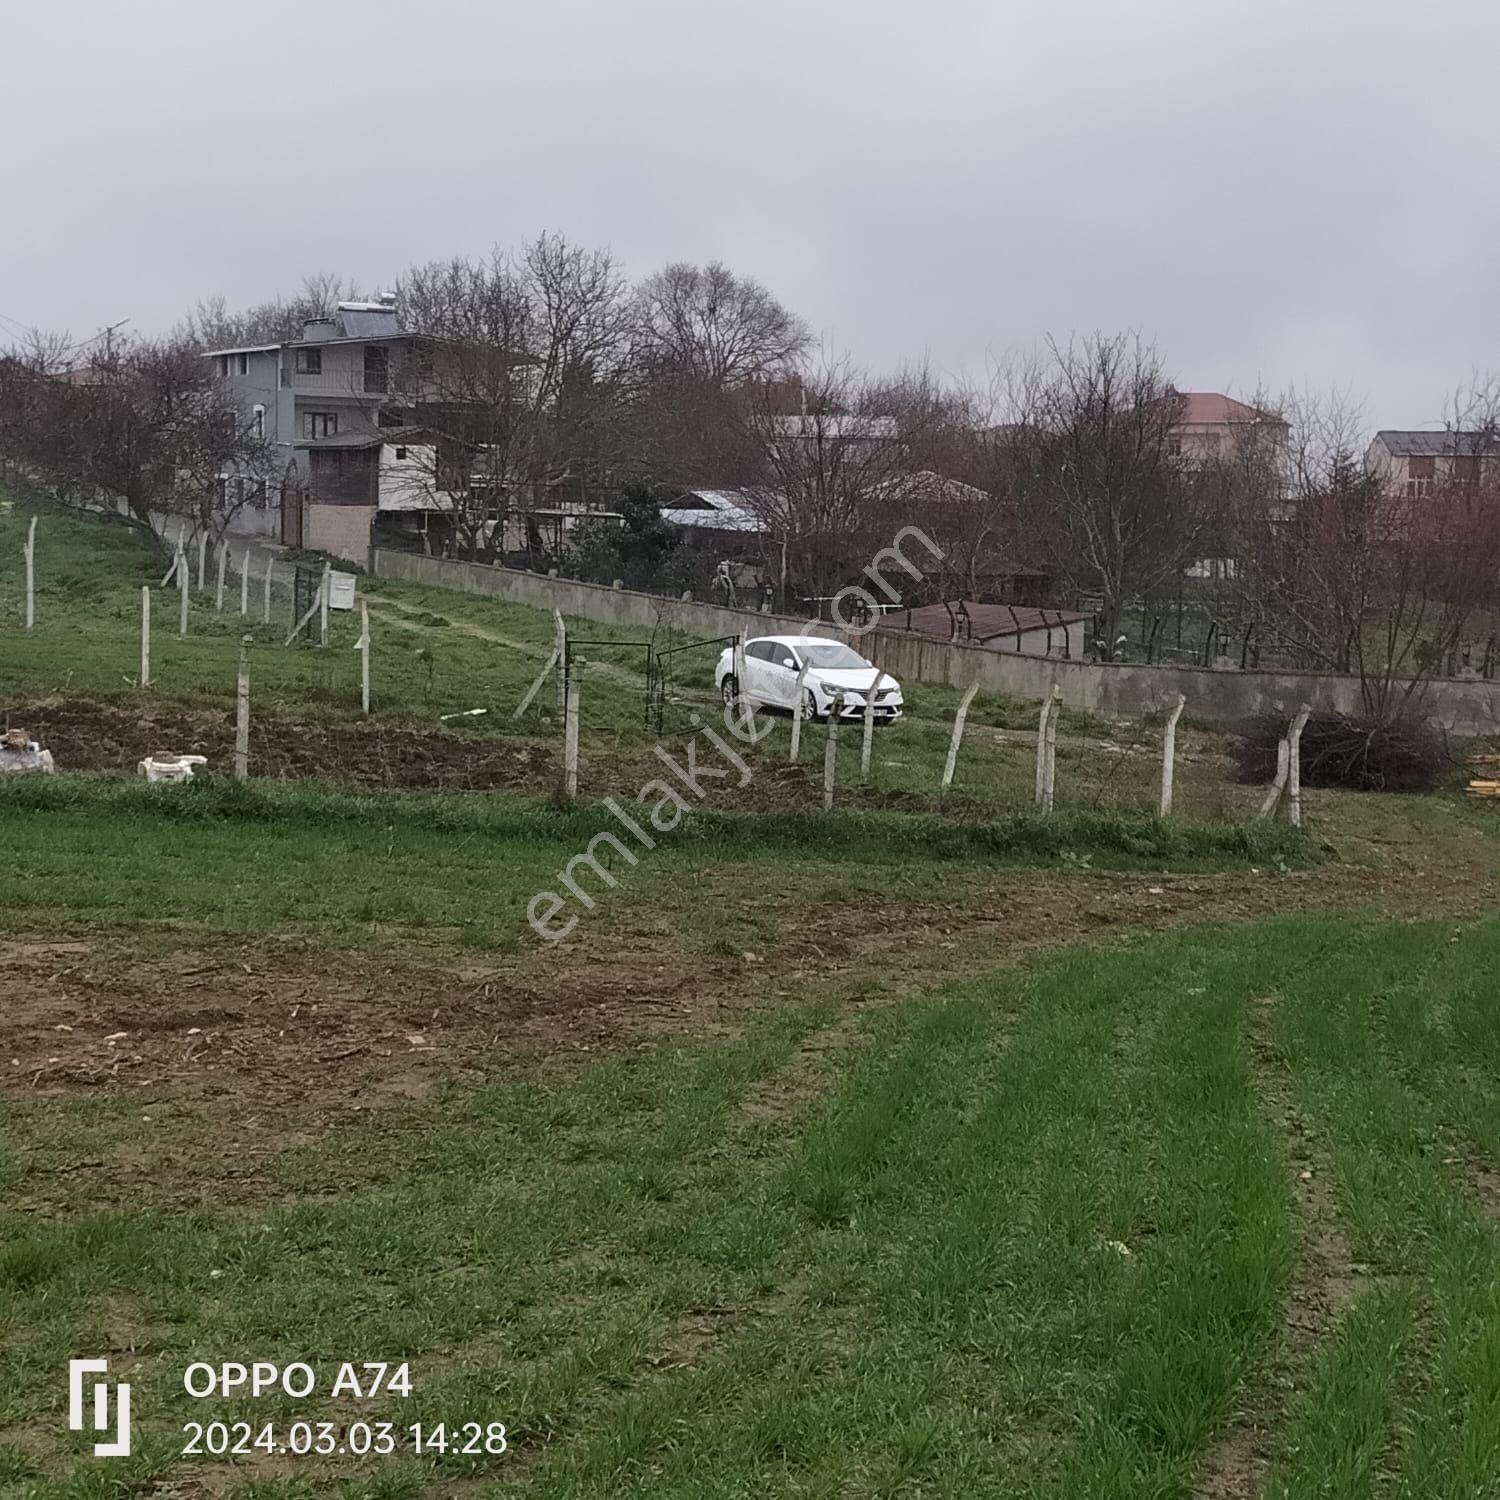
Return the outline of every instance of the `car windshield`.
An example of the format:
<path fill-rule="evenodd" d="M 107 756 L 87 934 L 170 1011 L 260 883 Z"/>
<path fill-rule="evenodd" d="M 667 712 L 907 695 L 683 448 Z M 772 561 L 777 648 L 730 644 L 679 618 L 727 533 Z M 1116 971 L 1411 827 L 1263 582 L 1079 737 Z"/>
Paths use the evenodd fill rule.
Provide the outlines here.
<path fill-rule="evenodd" d="M 808 665 L 815 668 L 833 670 L 848 670 L 871 669 L 873 665 L 844 643 L 830 640 L 820 640 L 812 642 L 799 643 L 798 650 Z"/>

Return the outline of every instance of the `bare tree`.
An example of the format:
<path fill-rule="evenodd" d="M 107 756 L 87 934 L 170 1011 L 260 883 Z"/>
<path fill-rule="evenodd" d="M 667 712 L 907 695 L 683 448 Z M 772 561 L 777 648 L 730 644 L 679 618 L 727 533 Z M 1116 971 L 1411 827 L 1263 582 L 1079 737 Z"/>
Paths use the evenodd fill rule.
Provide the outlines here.
<path fill-rule="evenodd" d="M 179 343 L 111 338 L 78 347 L 61 338 L 35 334 L 27 346 L 0 361 L 0 442 L 8 459 L 62 497 L 77 502 L 123 502 L 131 516 L 146 524 L 163 513 L 182 515 L 217 535 L 223 532 L 236 509 L 251 498 L 270 471 L 270 452 L 223 394 L 195 349 Z M 233 473 L 242 482 L 228 485 L 220 477 Z"/>
<path fill-rule="evenodd" d="M 300 339 L 304 320 L 332 315 L 340 301 L 357 299 L 360 294 L 354 282 L 338 274 L 326 272 L 305 277 L 298 291 L 289 298 L 279 296 L 244 309 L 232 310 L 222 295 L 201 300 L 173 334 L 173 341 L 184 343 L 201 350 L 256 346 Z"/>
<path fill-rule="evenodd" d="M 811 345 L 807 325 L 783 306 L 758 280 L 736 274 L 717 260 L 701 267 L 678 261 L 642 281 L 635 294 L 632 319 L 638 357 L 649 369 L 679 380 L 701 381 L 716 389 L 785 374 Z"/>
<path fill-rule="evenodd" d="M 508 514 L 526 524 L 534 550 L 543 542 L 533 519 L 537 510 L 585 506 L 604 486 L 620 443 L 629 333 L 626 287 L 607 251 L 582 249 L 555 235 L 543 235 L 516 254 L 498 249 L 485 260 L 436 262 L 411 269 L 400 281 L 398 294 L 407 328 L 427 340 L 422 372 L 413 390 L 412 421 L 424 431 L 432 458 L 425 482 L 433 499 L 452 514 L 457 539 L 472 551 L 484 543 Z"/>
<path fill-rule="evenodd" d="M 1174 580 L 1199 554 L 1209 512 L 1210 491 L 1202 476 L 1182 460 L 1174 440 L 1182 405 L 1154 349 L 1132 336 L 1095 335 L 1063 345 L 1049 341 L 1045 358 L 1011 371 L 1006 384 L 1012 441 L 1020 471 L 1015 503 L 1016 534 L 1030 540 L 1052 572 L 1075 592 L 1099 599 L 1100 651 L 1106 658 L 1115 656 L 1125 604 Z"/>

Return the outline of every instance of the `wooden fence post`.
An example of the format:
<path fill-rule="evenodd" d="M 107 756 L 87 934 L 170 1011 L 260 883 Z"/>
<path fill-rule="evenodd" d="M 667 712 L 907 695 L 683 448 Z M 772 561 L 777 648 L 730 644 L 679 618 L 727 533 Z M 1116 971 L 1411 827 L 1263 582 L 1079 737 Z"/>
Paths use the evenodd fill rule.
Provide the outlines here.
<path fill-rule="evenodd" d="M 36 528 L 38 518 L 33 515 L 28 528 L 27 539 L 23 546 L 23 552 L 25 567 L 25 629 L 31 631 L 34 624 L 34 561 Z"/>
<path fill-rule="evenodd" d="M 1057 686 L 1053 687 L 1046 729 L 1046 755 L 1043 809 L 1044 815 L 1053 812 L 1055 798 L 1057 725 L 1061 704 L 1061 689 Z"/>
<path fill-rule="evenodd" d="M 216 611 L 222 613 L 223 607 L 228 556 L 228 546 L 226 542 L 221 544 L 218 554 L 215 600 Z"/>
<path fill-rule="evenodd" d="M 263 589 L 263 622 L 269 625 L 271 618 L 271 603 L 274 561 L 274 555 L 269 555 L 267 558 Z"/>
<path fill-rule="evenodd" d="M 965 692 L 956 713 L 941 783 L 941 792 L 947 792 L 954 777 L 959 749 L 965 726 L 968 711 L 980 685 L 975 681 Z"/>
<path fill-rule="evenodd" d="M 832 702 L 825 745 L 824 766 L 824 790 L 823 805 L 825 811 L 832 810 L 836 777 L 838 729 L 843 706 L 842 696 L 836 693 Z"/>
<path fill-rule="evenodd" d="M 1185 706 L 1185 695 L 1179 693 L 1176 705 L 1168 719 L 1164 734 L 1159 813 L 1163 817 L 1168 816 L 1172 810 L 1176 735 L 1177 725 Z"/>
<path fill-rule="evenodd" d="M 799 761 L 802 724 L 806 713 L 805 690 L 805 682 L 808 666 L 805 661 L 798 672 L 795 683 L 789 758 L 789 763 L 795 764 Z"/>
<path fill-rule="evenodd" d="M 151 594 L 149 585 L 143 585 L 141 603 L 140 687 L 148 688 L 150 679 Z"/>
<path fill-rule="evenodd" d="M 570 673 L 566 686 L 564 722 L 564 795 L 570 799 L 576 798 L 578 786 L 578 746 L 580 699 L 578 673 Z"/>
<path fill-rule="evenodd" d="M 236 732 L 234 758 L 234 778 L 243 782 L 248 776 L 249 736 L 250 724 L 250 683 L 246 647 L 242 642 L 237 683 Z"/>
<path fill-rule="evenodd" d="M 359 643 L 361 652 L 361 686 L 362 714 L 367 718 L 370 710 L 370 628 L 368 606 L 362 602 L 360 607 L 361 611 L 361 638 Z"/>

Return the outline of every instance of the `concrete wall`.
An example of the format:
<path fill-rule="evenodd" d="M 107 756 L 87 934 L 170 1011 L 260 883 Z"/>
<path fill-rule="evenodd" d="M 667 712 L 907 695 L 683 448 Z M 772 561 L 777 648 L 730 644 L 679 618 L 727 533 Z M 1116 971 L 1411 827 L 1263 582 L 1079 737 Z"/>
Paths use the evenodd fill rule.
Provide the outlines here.
<path fill-rule="evenodd" d="M 1204 669 L 1087 662 L 1004 653 L 922 636 L 880 631 L 857 635 L 812 621 L 812 633 L 846 636 L 881 667 L 904 682 L 931 682 L 963 687 L 973 683 L 1006 696 L 1040 700 L 1057 684 L 1068 706 L 1124 720 L 1175 704 L 1177 693 L 1186 694 L 1189 714 L 1204 720 L 1228 722 L 1266 712 L 1291 714 L 1302 701 L 1317 707 L 1357 713 L 1361 706 L 1358 679 L 1333 675 Z M 374 549 L 370 563 L 377 576 L 454 589 L 642 631 L 668 626 L 691 637 L 803 633 L 809 621 L 691 601 L 674 601 L 640 593 L 506 569 Z M 1445 680 L 1428 684 L 1424 705 L 1435 721 L 1457 734 L 1500 734 L 1500 684 Z"/>
<path fill-rule="evenodd" d="M 310 550 L 323 551 L 363 565 L 370 554 L 371 525 L 375 511 L 374 505 L 334 505 L 309 502 L 306 507 L 303 545 Z"/>

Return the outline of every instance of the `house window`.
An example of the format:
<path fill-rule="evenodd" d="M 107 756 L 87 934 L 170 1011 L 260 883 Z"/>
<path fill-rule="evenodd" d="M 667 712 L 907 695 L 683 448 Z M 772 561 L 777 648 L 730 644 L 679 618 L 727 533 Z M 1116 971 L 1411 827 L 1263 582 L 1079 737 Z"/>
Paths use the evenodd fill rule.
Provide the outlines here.
<path fill-rule="evenodd" d="M 1182 450 L 1182 438 L 1177 435 L 1169 435 L 1166 441 L 1166 450 L 1169 457 L 1176 458 L 1181 456 Z"/>
<path fill-rule="evenodd" d="M 1435 477 L 1436 463 L 1434 456 L 1412 456 L 1408 458 L 1408 477 L 1406 485 L 1407 498 L 1423 498 L 1430 495 Z"/>
<path fill-rule="evenodd" d="M 265 435 L 265 409 L 263 405 L 258 404 L 253 407 L 252 424 L 253 436 L 258 440 L 263 440 Z"/>
<path fill-rule="evenodd" d="M 364 378 L 364 390 L 368 393 L 385 394 L 388 388 L 389 360 L 389 351 L 384 345 L 367 345 L 363 350 Z"/>
<path fill-rule="evenodd" d="M 267 482 L 263 479 L 254 483 L 251 489 L 249 498 L 251 503 L 257 507 L 264 508 L 267 503 Z"/>
<path fill-rule="evenodd" d="M 249 363 L 247 353 L 239 353 L 234 357 L 237 374 L 243 376 L 248 375 Z"/>
<path fill-rule="evenodd" d="M 220 355 L 217 359 L 218 374 L 222 378 L 227 377 L 230 372 L 230 356 L 226 355 Z"/>
<path fill-rule="evenodd" d="M 407 459 L 408 451 L 406 447 L 397 445 L 395 449 L 395 455 L 396 459 L 401 460 Z"/>
<path fill-rule="evenodd" d="M 296 348 L 294 356 L 294 368 L 297 373 L 308 374 L 322 374 L 322 350 L 317 348 Z"/>
<path fill-rule="evenodd" d="M 319 439 L 331 437 L 338 433 L 338 417 L 336 412 L 305 412 L 304 417 L 304 436 L 310 439 Z"/>
<path fill-rule="evenodd" d="M 1477 483 L 1480 476 L 1480 460 L 1478 455 L 1458 455 L 1454 457 L 1452 471 L 1454 480 L 1459 484 L 1472 485 Z"/>

